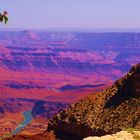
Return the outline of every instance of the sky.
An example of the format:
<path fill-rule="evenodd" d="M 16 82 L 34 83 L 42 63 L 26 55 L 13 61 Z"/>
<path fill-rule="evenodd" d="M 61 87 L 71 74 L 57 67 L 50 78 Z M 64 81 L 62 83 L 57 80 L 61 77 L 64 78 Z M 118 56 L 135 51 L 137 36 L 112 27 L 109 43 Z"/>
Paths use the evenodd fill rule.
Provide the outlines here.
<path fill-rule="evenodd" d="M 132 28 L 139 28 L 140 30 L 140 0 L 0 0 L 0 12 L 4 11 L 2 10 L 7 10 L 9 13 L 9 21 L 7 25 L 1 24 L 0 23 L 0 28 L 15 29 L 71 29 L 92 29 L 105 28 L 109 29 L 114 28 L 120 28 L 125 29 Z"/>

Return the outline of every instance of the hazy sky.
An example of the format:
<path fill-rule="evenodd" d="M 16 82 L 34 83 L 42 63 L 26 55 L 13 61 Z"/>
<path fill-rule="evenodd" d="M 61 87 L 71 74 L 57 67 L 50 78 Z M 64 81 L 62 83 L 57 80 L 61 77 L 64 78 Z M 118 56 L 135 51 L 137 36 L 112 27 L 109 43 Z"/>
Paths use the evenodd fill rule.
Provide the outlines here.
<path fill-rule="evenodd" d="M 140 28 L 140 0 L 0 0 L 0 11 L 7 10 L 9 13 L 9 23 L 6 25 L 0 24 L 0 27 L 5 28 L 22 28 L 26 29 L 35 28 L 44 28 L 48 29 L 55 28 L 90 28 Z"/>

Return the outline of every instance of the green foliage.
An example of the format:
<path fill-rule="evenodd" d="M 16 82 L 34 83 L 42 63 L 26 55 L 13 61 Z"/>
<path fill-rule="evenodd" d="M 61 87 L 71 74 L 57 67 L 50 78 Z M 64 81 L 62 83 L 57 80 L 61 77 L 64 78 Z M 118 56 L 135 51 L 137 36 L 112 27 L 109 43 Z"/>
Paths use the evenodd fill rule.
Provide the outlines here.
<path fill-rule="evenodd" d="M 124 129 L 124 130 L 130 133 L 134 131 L 140 131 L 140 129 L 134 128 L 128 128 Z"/>
<path fill-rule="evenodd" d="M 132 134 L 134 139 L 136 140 L 140 140 L 140 136 L 134 132 L 139 131 L 140 131 L 139 129 L 133 128 L 126 128 L 125 131 L 127 131 L 127 132 Z"/>
<path fill-rule="evenodd" d="M 2 15 L 0 12 L 0 22 L 4 22 L 6 24 L 8 21 L 8 17 L 7 16 L 8 12 L 6 11 L 4 11 Z"/>

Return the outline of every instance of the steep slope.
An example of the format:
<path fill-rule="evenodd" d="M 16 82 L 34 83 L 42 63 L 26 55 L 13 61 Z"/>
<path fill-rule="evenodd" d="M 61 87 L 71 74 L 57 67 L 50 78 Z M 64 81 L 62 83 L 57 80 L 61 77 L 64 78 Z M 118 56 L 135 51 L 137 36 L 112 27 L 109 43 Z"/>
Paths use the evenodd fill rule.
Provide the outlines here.
<path fill-rule="evenodd" d="M 75 104 L 70 106 L 70 107 L 51 119 L 48 124 L 48 128 L 47 132 L 53 130 L 56 136 L 59 138 L 66 140 L 71 139 L 69 140 L 75 139 L 76 140 L 81 139 L 88 136 L 93 135 L 102 136 L 100 135 L 110 134 L 114 133 L 128 127 L 140 128 L 140 64 L 134 66 L 126 76 L 116 81 L 113 86 L 112 86 L 108 88 L 102 92 L 95 95 L 91 95 L 86 98 Z"/>
<path fill-rule="evenodd" d="M 19 135 L 8 140 L 12 140 L 24 139 L 39 140 L 81 140 L 86 137 L 91 136 L 102 136 L 108 134 L 112 134 L 124 129 L 125 128 L 130 128 L 130 127 L 139 129 L 140 127 L 140 64 L 135 65 L 126 76 L 116 81 L 113 85 L 102 92 L 96 94 L 90 95 L 77 103 L 72 105 L 67 109 L 61 112 L 48 121 L 48 128 L 44 133 L 34 136 L 23 136 Z"/>

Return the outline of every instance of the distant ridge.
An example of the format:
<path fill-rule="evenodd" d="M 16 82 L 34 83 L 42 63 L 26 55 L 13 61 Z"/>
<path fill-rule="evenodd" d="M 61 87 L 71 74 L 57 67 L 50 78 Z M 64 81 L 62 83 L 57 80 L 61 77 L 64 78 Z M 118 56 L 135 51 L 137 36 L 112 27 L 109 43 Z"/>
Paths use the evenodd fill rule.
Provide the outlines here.
<path fill-rule="evenodd" d="M 94 32 L 92 33 L 96 32 L 100 33 L 104 32 L 108 33 L 113 32 L 128 32 L 126 33 L 131 32 L 133 32 L 140 33 L 140 28 L 59 28 L 55 27 L 57 28 L 31 28 L 25 29 L 27 28 L 23 29 L 25 28 L 0 28 L 0 31 L 28 31 L 26 30 L 31 31 L 35 31 L 39 32 L 37 31 L 46 32 Z"/>

